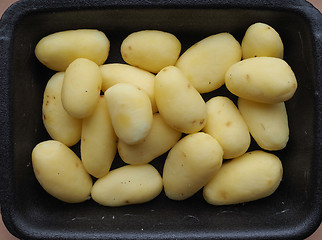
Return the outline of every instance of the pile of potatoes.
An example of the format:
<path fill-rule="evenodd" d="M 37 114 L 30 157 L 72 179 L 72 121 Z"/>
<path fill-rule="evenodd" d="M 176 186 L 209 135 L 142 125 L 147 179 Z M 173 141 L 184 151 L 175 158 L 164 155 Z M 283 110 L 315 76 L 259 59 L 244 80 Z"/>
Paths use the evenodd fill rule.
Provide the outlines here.
<path fill-rule="evenodd" d="M 42 111 L 43 123 L 52 140 L 41 142 L 32 150 L 32 162 L 35 175 L 42 187 L 50 194 L 56 198 L 69 203 L 78 203 L 91 198 L 103 206 L 118 206 L 143 203 L 156 198 L 163 189 L 167 197 L 174 200 L 185 200 L 203 188 L 204 200 L 213 205 L 238 204 L 270 196 L 279 186 L 283 173 L 282 163 L 279 158 L 269 151 L 281 150 L 286 146 L 289 136 L 288 119 L 284 102 L 293 96 L 297 87 L 297 81 L 291 68 L 283 59 L 283 44 L 279 35 L 271 26 L 263 23 L 255 23 L 248 28 L 241 44 L 230 33 L 221 33 L 210 36 L 196 43 L 180 55 L 181 43 L 173 34 L 156 30 L 145 30 L 132 33 L 123 40 L 120 51 L 125 63 L 106 63 L 111 43 L 103 32 L 91 29 L 72 30 L 54 33 L 40 40 L 35 49 L 35 54 L 39 61 L 50 69 L 57 71 L 48 82 L 44 93 Z M 225 96 L 215 96 L 205 103 L 201 94 L 211 92 L 223 86 L 239 98 L 237 104 Z M 167 152 L 162 176 L 149 162 Z M 126 165 L 116 169 L 110 169 L 117 151 Z M 252 137 L 262 149 L 248 152 Z M 80 142 L 80 158 L 69 148 Z"/>

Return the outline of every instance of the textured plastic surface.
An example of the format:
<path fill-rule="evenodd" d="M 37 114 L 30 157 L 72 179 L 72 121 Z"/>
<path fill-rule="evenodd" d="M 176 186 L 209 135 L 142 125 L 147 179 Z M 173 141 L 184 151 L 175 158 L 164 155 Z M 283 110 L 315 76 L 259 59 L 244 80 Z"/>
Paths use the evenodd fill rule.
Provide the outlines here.
<path fill-rule="evenodd" d="M 302 239 L 310 235 L 321 224 L 322 210 L 322 127 L 322 15 L 307 2 L 292 0 L 249 1 L 245 0 L 193 1 L 91 1 L 84 0 L 56 1 L 29 1 L 25 0 L 15 4 L 7 10 L 0 22 L 0 115 L 0 162 L 0 184 L 1 210 L 4 222 L 11 233 L 22 239 L 199 239 Z M 42 94 L 47 81 L 55 73 L 41 65 L 34 56 L 34 46 L 45 35 L 62 30 L 82 28 L 94 28 L 104 31 L 111 42 L 111 51 L 107 62 L 122 62 L 119 49 L 121 42 L 129 33 L 144 29 L 157 29 L 167 31 L 176 35 L 182 43 L 183 51 L 196 42 L 209 35 L 226 31 L 232 33 L 240 42 L 248 26 L 256 22 L 264 22 L 274 27 L 280 34 L 285 46 L 285 59 L 293 69 L 298 81 L 298 89 L 293 99 L 287 102 L 290 130 L 290 140 L 286 149 L 277 153 L 284 165 L 284 178 L 278 190 L 268 198 L 245 204 L 217 207 L 205 203 L 200 192 L 192 198 L 182 202 L 171 201 L 162 193 L 158 198 L 146 204 L 116 208 L 101 207 L 91 200 L 80 204 L 66 204 L 51 197 L 40 187 L 33 174 L 31 162 L 31 151 L 36 144 L 49 138 L 42 124 L 41 115 Z M 161 173 L 165 155 L 152 162 Z M 222 88 L 213 93 L 204 95 L 205 99 L 218 94 L 229 94 Z M 121 162 L 117 161 L 112 167 L 120 166 Z M 259 148 L 253 144 L 252 149 Z"/>

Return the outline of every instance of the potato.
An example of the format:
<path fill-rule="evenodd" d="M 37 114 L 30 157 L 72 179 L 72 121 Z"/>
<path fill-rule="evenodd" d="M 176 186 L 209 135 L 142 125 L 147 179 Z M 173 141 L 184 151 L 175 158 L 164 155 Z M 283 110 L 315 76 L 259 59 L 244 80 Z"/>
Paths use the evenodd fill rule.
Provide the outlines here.
<path fill-rule="evenodd" d="M 269 57 L 283 58 L 284 50 L 283 43 L 279 35 L 275 30 L 275 29 L 268 25 L 263 23 L 255 23 L 250 26 L 247 30 L 242 41 L 242 55 L 244 59 L 255 57 L 260 57 L 264 56 Z"/>
<path fill-rule="evenodd" d="M 71 63 L 78 58 L 86 58 L 94 62 L 99 65 L 103 64 L 106 60 L 109 53 L 110 43 L 108 39 L 103 32 L 93 29 L 80 29 L 78 30 L 71 30 L 53 33 L 41 39 L 36 46 L 35 50 L 35 54 L 39 61 L 47 67 L 53 70 L 58 71 L 65 71 L 70 64 Z"/>
<path fill-rule="evenodd" d="M 157 73 L 163 68 L 167 66 L 175 64 L 179 56 L 181 49 L 181 44 L 179 40 L 173 35 L 169 33 L 161 31 L 155 30 L 144 30 L 142 31 L 134 32 L 125 38 L 121 45 L 121 51 L 122 57 L 125 62 L 129 64 L 143 69 L 149 71 L 153 73 Z"/>
<path fill-rule="evenodd" d="M 207 114 L 204 100 L 198 92 L 189 82 L 178 67 L 170 66 L 163 69 L 156 75 L 155 84 L 155 98 L 159 112 L 167 124 L 179 131 L 186 133 L 192 133 L 200 131 L 205 126 Z"/>
<path fill-rule="evenodd" d="M 244 120 L 239 111 L 233 102 L 227 97 L 218 96 L 213 98 L 206 102 L 207 112 L 207 122 L 203 130 L 204 132 L 209 134 L 215 138 L 223 148 L 224 154 L 223 158 L 226 159 L 234 158 L 240 156 L 246 152 L 250 144 L 250 136 L 248 128 Z"/>
<path fill-rule="evenodd" d="M 100 67 L 102 74 L 102 91 L 104 92 L 110 87 L 118 83 L 128 83 L 132 84 L 138 88 L 144 90 L 149 97 L 151 102 L 153 113 L 157 112 L 157 108 L 155 100 L 154 91 L 154 87 L 155 75 L 147 71 L 125 64 L 113 63 L 111 64 L 105 64 Z"/>
<path fill-rule="evenodd" d="M 271 57 L 256 57 L 243 60 L 231 66 L 228 70 L 225 76 L 225 80 L 226 86 L 230 92 L 240 97 L 253 101 L 272 104 L 273 103 L 283 102 L 289 100 L 294 94 L 297 88 L 297 80 L 290 66 L 282 59 Z"/>
<path fill-rule="evenodd" d="M 65 145 L 55 140 L 47 140 L 36 145 L 32 152 L 32 163 L 34 172 L 37 179 L 40 184 L 49 194 L 62 201 L 69 203 L 77 203 L 82 202 L 88 199 L 92 188 L 92 180 L 90 176 L 84 168 L 81 161 L 74 152 Z"/>
<path fill-rule="evenodd" d="M 74 61 L 70 64 L 66 70 L 63 83 L 61 97 L 62 103 L 65 110 L 72 116 L 76 118 L 82 119 L 90 116 L 96 107 L 98 101 L 100 97 L 100 92 L 101 88 L 102 80 L 101 72 L 97 64 L 87 59 L 79 58 Z"/>
<path fill-rule="evenodd" d="M 177 61 L 176 65 L 184 74 L 192 85 L 196 88 L 198 92 L 203 93 L 209 92 L 219 88 L 224 84 L 225 77 L 225 73 L 231 65 L 241 60 L 241 47 L 237 40 L 229 33 L 222 33 L 210 36 L 202 40 L 195 44 L 183 53 Z"/>
<path fill-rule="evenodd" d="M 81 150 L 81 156 L 83 164 L 88 173 L 92 175 L 97 178 L 102 177 L 108 173 L 115 156 L 117 147 L 116 146 L 116 140 L 117 140 L 111 121 L 108 111 L 106 101 L 103 95 L 101 95 L 97 106 L 92 115 L 84 119 L 82 125 Z"/>
<path fill-rule="evenodd" d="M 148 163 L 159 156 L 163 154 L 172 148 L 177 142 L 180 138 L 182 134 L 169 126 L 165 123 L 160 114 L 156 113 L 153 117 L 152 127 L 148 135 L 143 142 L 135 145 L 129 145 L 125 143 L 121 140 L 118 141 L 118 151 L 120 156 L 124 162 L 135 165 L 140 164 L 144 164 Z"/>
<path fill-rule="evenodd" d="M 153 114 L 150 100 L 146 93 L 142 90 L 140 90 L 131 84 L 125 83 L 118 83 L 105 91 L 105 96 L 107 103 L 109 112 L 112 122 L 112 124 L 116 134 L 119 138 L 121 140 L 127 144 L 137 144 L 143 141 L 145 137 L 149 134 L 152 126 Z"/>
<path fill-rule="evenodd" d="M 42 110 L 42 115 L 43 123 L 49 135 L 55 140 L 59 141 L 68 146 L 73 146 L 79 141 L 81 136 L 81 132 L 82 120 L 71 117 L 65 110 L 62 105 L 61 98 L 61 92 L 64 76 L 64 72 L 60 72 L 53 75 L 48 81 L 44 92 Z"/>
<path fill-rule="evenodd" d="M 266 150 L 279 150 L 283 149 L 286 145 L 289 139 L 289 132 L 287 112 L 286 110 L 285 103 L 267 104 L 254 102 L 240 98 L 239 98 L 238 102 L 238 106 L 240 111 L 248 126 L 251 134 L 257 143 L 260 147 Z"/>
<path fill-rule="evenodd" d="M 220 145 L 214 138 L 207 134 L 202 132 L 187 135 L 187 136 L 181 139 L 170 151 L 164 165 L 163 174 L 163 180 L 165 193 L 168 198 L 175 200 L 183 200 L 189 198 L 207 184 L 208 182 L 218 170 L 221 166 L 223 158 L 223 151 Z"/>
<path fill-rule="evenodd" d="M 203 196 L 208 203 L 215 205 L 224 205 L 237 204 L 256 200 L 272 195 L 279 185 L 283 174 L 283 170 L 281 162 L 277 156 L 260 150 L 249 152 L 239 157 L 224 163 L 220 169 L 203 189 Z"/>
<path fill-rule="evenodd" d="M 143 165 L 127 165 L 111 171 L 105 176 L 96 181 L 92 189 L 91 195 L 93 200 L 102 205 L 112 207 L 135 204 L 138 204 L 150 201 L 160 194 L 162 190 L 162 179 L 158 171 L 152 166 L 148 164 Z"/>

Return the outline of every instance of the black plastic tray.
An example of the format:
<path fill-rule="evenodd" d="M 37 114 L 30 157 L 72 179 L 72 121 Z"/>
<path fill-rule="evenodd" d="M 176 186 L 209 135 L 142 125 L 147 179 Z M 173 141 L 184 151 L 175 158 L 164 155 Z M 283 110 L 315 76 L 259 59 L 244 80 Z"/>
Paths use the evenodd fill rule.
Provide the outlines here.
<path fill-rule="evenodd" d="M 251 1 L 246 0 L 192 1 L 105 1 L 94 0 L 46 1 L 26 0 L 16 3 L 7 10 L 0 21 L 0 115 L 0 184 L 1 210 L 4 223 L 11 233 L 22 239 L 278 239 L 303 239 L 313 233 L 321 223 L 322 213 L 322 127 L 322 14 L 306 1 L 287 0 Z M 207 36 L 221 32 L 230 32 L 240 42 L 248 26 L 256 22 L 264 22 L 274 27 L 280 34 L 285 46 L 285 59 L 293 69 L 298 81 L 298 89 L 294 97 L 287 103 L 290 131 L 290 141 L 285 149 L 277 153 L 284 165 L 284 177 L 278 190 L 270 197 L 250 203 L 228 206 L 211 206 L 204 201 L 200 192 L 190 199 L 182 202 L 171 201 L 165 197 L 164 193 L 149 203 L 138 205 L 114 208 L 100 206 L 91 200 L 80 204 L 67 204 L 54 199 L 41 188 L 34 176 L 31 163 L 31 151 L 36 144 L 49 138 L 42 124 L 41 115 L 42 94 L 47 81 L 55 73 L 41 65 L 35 57 L 34 50 L 36 43 L 47 34 L 63 30 L 83 28 L 94 28 L 104 31 L 111 42 L 111 51 L 107 62 L 122 62 L 119 49 L 121 42 L 130 32 L 146 29 L 155 29 L 167 31 L 176 35 L 182 43 L 183 51 L 191 45 Z M 165 155 L 152 162 L 161 172 Z M 204 95 L 205 99 L 227 92 L 222 88 L 213 93 Z M 116 167 L 122 164 L 116 160 L 112 167 Z"/>

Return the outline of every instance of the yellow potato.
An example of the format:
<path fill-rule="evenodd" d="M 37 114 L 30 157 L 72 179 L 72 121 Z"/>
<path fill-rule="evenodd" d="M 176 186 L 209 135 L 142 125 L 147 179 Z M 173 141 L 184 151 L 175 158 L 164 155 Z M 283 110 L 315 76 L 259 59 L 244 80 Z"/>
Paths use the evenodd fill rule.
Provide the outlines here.
<path fill-rule="evenodd" d="M 42 117 L 44 125 L 49 135 L 55 140 L 59 141 L 68 146 L 74 145 L 80 140 L 81 134 L 81 130 L 82 120 L 71 117 L 65 110 L 62 105 L 61 98 L 61 92 L 64 76 L 64 72 L 60 72 L 53 75 L 48 82 L 45 89 L 44 93 L 42 109 Z"/>
<path fill-rule="evenodd" d="M 121 53 L 124 61 L 129 64 L 143 69 L 149 71 L 153 73 L 157 73 L 163 68 L 167 66 L 175 64 L 179 56 L 181 49 L 181 44 L 179 40 L 172 34 L 166 32 L 155 30 L 144 30 L 142 31 L 134 32 L 124 39 L 121 46 Z"/>
<path fill-rule="evenodd" d="M 264 56 L 269 57 L 283 58 L 284 50 L 283 43 L 279 35 L 274 28 L 266 24 L 262 23 L 255 23 L 250 26 L 247 30 L 241 44 L 242 48 L 242 54 L 244 59 L 255 57 L 260 57 Z"/>
<path fill-rule="evenodd" d="M 177 142 L 180 138 L 182 134 L 169 126 L 165 123 L 160 114 L 156 113 L 153 117 L 152 127 L 149 133 L 142 143 L 134 145 L 129 145 L 125 143 L 121 140 L 118 141 L 118 151 L 120 156 L 124 162 L 135 165 L 140 164 L 144 164 L 148 163 L 159 156 L 163 154 L 172 148 Z"/>
<path fill-rule="evenodd" d="M 158 171 L 152 166 L 148 164 L 143 165 L 128 165 L 111 171 L 105 176 L 96 181 L 92 189 L 91 195 L 93 200 L 102 205 L 114 207 L 119 206 L 135 204 L 138 204 L 150 201 L 160 194 L 162 190 L 162 179 Z"/>
<path fill-rule="evenodd" d="M 100 67 L 102 74 L 102 91 L 105 92 L 109 88 L 114 85 L 118 83 L 128 83 L 132 84 L 138 88 L 144 90 L 149 97 L 151 102 L 153 113 L 157 112 L 157 108 L 155 100 L 154 91 L 154 87 L 155 75 L 147 71 L 125 64 L 114 63 L 110 64 L 105 64 Z"/>
<path fill-rule="evenodd" d="M 209 134 L 215 138 L 223 148 L 224 154 L 223 158 L 225 159 L 234 158 L 240 156 L 246 152 L 250 144 L 250 136 L 248 128 L 244 120 L 239 111 L 233 102 L 229 98 L 225 97 L 218 96 L 213 98 L 206 102 L 207 112 L 207 122 L 203 130 L 204 132 Z"/>
<path fill-rule="evenodd" d="M 155 88 L 155 98 L 159 112 L 167 124 L 179 131 L 186 133 L 192 133 L 200 131 L 205 126 L 207 114 L 204 100 L 195 88 L 191 84 L 177 67 L 170 66 L 163 69 L 156 75 Z"/>
<path fill-rule="evenodd" d="M 78 203 L 89 199 L 90 194 L 92 187 L 92 180 L 90 176 L 84 168 L 81 161 L 73 151 L 63 144 L 54 140 L 47 140 L 36 145 L 32 152 L 32 163 L 34 172 L 37 179 L 40 184 L 49 194 L 62 201 L 70 203 Z"/>
<path fill-rule="evenodd" d="M 225 78 L 226 87 L 231 92 L 239 97 L 258 102 L 267 103 L 276 103 L 289 100 L 294 94 L 297 88 L 297 80 L 290 66 L 282 59 L 271 57 L 256 57 L 243 60 L 231 66 L 226 73 Z"/>
<path fill-rule="evenodd" d="M 109 113 L 112 121 L 112 124 L 116 134 L 119 138 L 121 140 L 128 144 L 136 144 L 144 140 L 144 138 L 148 135 L 150 130 L 151 130 L 153 117 L 152 109 L 150 100 L 146 93 L 142 90 L 140 90 L 131 84 L 125 83 L 118 83 L 105 91 L 105 97 L 107 102 L 108 108 Z"/>
<path fill-rule="evenodd" d="M 237 204 L 257 200 L 268 196 L 274 193 L 274 192 L 278 187 L 282 178 L 283 172 L 282 164 L 278 157 L 270 153 L 258 150 L 258 151 L 249 152 L 239 157 L 224 163 L 220 169 L 203 189 L 203 196 L 208 203 L 215 205 L 222 205 Z"/>
<path fill-rule="evenodd" d="M 177 61 L 176 65 L 184 74 L 190 82 L 200 93 L 204 93 L 212 91 L 220 87 L 224 84 L 225 77 L 225 73 L 231 65 L 241 60 L 241 47 L 237 40 L 229 33 L 221 33 L 219 34 L 213 35 L 206 38 L 197 43 L 184 52 Z"/>
<path fill-rule="evenodd" d="M 81 119 L 90 116 L 96 107 L 98 101 L 100 97 L 100 93 L 102 81 L 101 72 L 97 64 L 87 59 L 80 58 L 72 62 L 66 70 L 63 83 L 61 97 L 62 103 L 65 110 L 73 117 Z"/>
<path fill-rule="evenodd" d="M 240 111 L 248 126 L 251 134 L 257 143 L 260 147 L 266 150 L 279 150 L 283 149 L 286 145 L 289 139 L 289 133 L 288 120 L 286 108 L 284 102 L 281 103 L 271 104 L 258 103 L 240 98 L 239 98 L 238 102 L 238 106 Z"/>
<path fill-rule="evenodd" d="M 183 200 L 189 198 L 198 191 L 205 185 L 206 185 L 216 172 L 221 166 L 223 158 L 223 151 L 220 145 L 214 138 L 207 134 L 202 132 L 187 135 L 187 136 L 181 139 L 170 151 L 164 165 L 163 176 L 164 189 L 167 197 L 174 200 Z"/>
<path fill-rule="evenodd" d="M 110 43 L 108 39 L 103 32 L 97 30 L 91 29 L 80 29 L 78 30 L 71 30 L 54 33 L 47 36 L 41 39 L 36 46 L 35 50 L 35 54 L 39 61 L 47 67 L 53 70 L 60 71 L 65 71 L 69 65 L 71 63 L 78 58 L 86 58 L 91 60 L 99 65 L 103 64 L 106 60 L 109 53 Z"/>
<path fill-rule="evenodd" d="M 111 121 L 108 111 L 106 100 L 101 95 L 97 106 L 92 115 L 84 119 L 82 125 L 81 152 L 81 158 L 84 166 L 88 173 L 92 175 L 97 178 L 102 177 L 108 173 L 115 156 L 117 147 L 116 146 L 116 140 L 117 140 Z"/>

